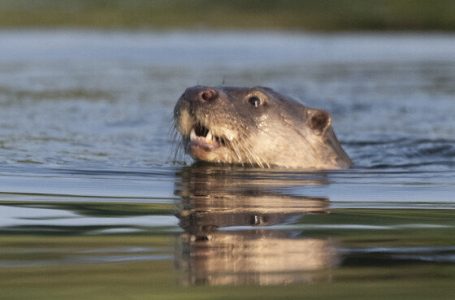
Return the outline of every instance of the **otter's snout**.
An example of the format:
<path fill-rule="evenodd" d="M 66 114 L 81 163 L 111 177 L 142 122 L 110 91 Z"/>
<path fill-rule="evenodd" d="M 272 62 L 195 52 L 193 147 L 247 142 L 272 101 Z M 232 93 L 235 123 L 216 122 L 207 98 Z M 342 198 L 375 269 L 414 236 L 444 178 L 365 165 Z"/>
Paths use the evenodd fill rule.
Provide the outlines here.
<path fill-rule="evenodd" d="M 201 86 L 194 86 L 196 87 L 191 87 L 186 89 L 183 95 L 184 98 L 190 101 L 209 102 L 211 102 L 217 99 L 219 95 L 218 91 L 212 88 Z"/>

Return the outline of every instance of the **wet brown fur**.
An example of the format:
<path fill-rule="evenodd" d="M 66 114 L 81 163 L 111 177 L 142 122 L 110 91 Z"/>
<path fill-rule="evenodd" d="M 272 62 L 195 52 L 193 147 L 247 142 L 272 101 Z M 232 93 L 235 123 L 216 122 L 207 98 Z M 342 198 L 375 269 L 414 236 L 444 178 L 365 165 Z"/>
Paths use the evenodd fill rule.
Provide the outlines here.
<path fill-rule="evenodd" d="M 310 169 L 340 169 L 350 167 L 352 163 L 348 156 L 342 148 L 332 128 L 332 119 L 329 113 L 323 110 L 306 107 L 294 99 L 280 94 L 269 88 L 261 87 L 246 88 L 232 87 L 214 87 L 196 86 L 187 89 L 177 102 L 174 111 L 175 128 L 180 133 L 182 146 L 196 160 L 224 163 L 248 165 L 263 167 L 271 167 L 275 166 L 291 168 Z M 194 146 L 190 140 L 190 132 L 196 126 L 200 126 L 209 130 L 216 140 L 222 146 L 212 150 Z"/>

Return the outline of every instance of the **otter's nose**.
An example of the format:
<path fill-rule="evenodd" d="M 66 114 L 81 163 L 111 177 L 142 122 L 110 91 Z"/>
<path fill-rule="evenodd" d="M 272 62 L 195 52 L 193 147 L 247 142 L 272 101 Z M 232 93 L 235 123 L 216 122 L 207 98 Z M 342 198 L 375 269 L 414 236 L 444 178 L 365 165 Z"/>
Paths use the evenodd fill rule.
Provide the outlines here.
<path fill-rule="evenodd" d="M 209 102 L 215 100 L 218 96 L 218 92 L 215 90 L 210 88 L 206 88 L 206 89 L 200 92 L 199 94 L 199 98 L 205 101 Z"/>
<path fill-rule="evenodd" d="M 193 101 L 210 102 L 216 100 L 218 97 L 218 93 L 215 89 L 207 87 L 195 86 L 197 87 L 192 87 L 187 89 L 184 93 L 184 97 L 188 99 Z"/>

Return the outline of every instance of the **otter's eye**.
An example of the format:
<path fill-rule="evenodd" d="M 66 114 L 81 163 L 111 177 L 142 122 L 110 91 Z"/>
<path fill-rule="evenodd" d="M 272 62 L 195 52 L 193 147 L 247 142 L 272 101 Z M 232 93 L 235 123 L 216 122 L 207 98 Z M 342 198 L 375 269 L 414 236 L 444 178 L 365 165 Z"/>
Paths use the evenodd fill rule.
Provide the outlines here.
<path fill-rule="evenodd" d="M 257 108 L 257 106 L 258 108 L 260 104 L 261 106 L 261 100 L 256 96 L 251 96 L 248 100 L 250 104 Z"/>

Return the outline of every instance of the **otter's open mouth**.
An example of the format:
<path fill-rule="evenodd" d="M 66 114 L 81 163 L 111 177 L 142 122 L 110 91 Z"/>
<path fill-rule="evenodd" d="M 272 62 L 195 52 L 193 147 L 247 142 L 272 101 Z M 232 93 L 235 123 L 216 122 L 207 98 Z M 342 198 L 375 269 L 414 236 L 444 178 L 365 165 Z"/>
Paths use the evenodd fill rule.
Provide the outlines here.
<path fill-rule="evenodd" d="M 201 148 L 207 151 L 212 151 L 222 146 L 226 146 L 226 140 L 222 137 L 214 135 L 210 129 L 206 127 L 199 123 L 196 123 L 191 130 L 189 140 L 189 147 L 193 148 L 194 147 Z"/>

